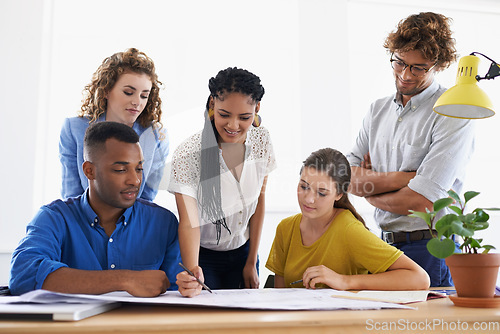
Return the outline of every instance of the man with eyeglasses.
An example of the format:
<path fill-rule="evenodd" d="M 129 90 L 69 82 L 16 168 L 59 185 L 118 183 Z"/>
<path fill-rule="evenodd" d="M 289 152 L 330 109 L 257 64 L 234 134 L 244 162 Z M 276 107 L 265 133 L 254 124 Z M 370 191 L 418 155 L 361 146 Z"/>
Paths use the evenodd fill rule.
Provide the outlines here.
<path fill-rule="evenodd" d="M 396 93 L 372 103 L 352 150 L 347 156 L 352 168 L 351 194 L 364 197 L 375 209 L 374 218 L 381 229 L 383 239 L 401 250 L 426 270 L 431 278 L 431 286 L 452 286 L 451 276 L 443 260 L 435 258 L 427 252 L 426 243 L 432 237 L 428 227 L 422 219 L 408 217 L 408 210 L 423 211 L 427 208 L 432 211 L 432 203 L 439 198 L 447 197 L 447 190 L 452 189 L 459 193 L 462 189 L 466 165 L 472 155 L 474 144 L 473 128 L 470 121 L 445 117 L 433 112 L 433 104 L 446 89 L 438 84 L 434 77 L 436 73 L 445 69 L 457 59 L 455 45 L 449 25 L 449 19 L 440 14 L 427 12 L 410 16 L 399 23 L 396 31 L 389 34 L 384 44 L 389 54 L 396 87 Z"/>

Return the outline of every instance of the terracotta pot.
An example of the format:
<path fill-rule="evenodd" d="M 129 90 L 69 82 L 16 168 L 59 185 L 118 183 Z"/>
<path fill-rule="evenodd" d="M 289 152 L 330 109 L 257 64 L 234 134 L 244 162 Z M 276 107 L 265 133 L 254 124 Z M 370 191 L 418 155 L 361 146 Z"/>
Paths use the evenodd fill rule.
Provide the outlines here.
<path fill-rule="evenodd" d="M 451 274 L 458 297 L 493 298 L 495 294 L 495 289 L 500 263 L 500 254 L 454 254 L 445 259 L 446 263 L 450 269 Z"/>

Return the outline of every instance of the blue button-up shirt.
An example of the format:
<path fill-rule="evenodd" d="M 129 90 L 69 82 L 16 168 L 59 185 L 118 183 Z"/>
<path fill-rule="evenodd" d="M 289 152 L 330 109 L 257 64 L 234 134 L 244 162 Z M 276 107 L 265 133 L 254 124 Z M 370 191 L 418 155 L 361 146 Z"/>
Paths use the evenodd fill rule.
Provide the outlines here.
<path fill-rule="evenodd" d="M 459 193 L 462 189 L 467 163 L 470 159 L 474 149 L 474 131 L 470 120 L 459 119 L 442 116 L 432 111 L 436 101 L 446 89 L 434 81 L 431 85 L 419 94 L 412 97 L 404 107 L 395 95 L 374 101 L 369 112 L 363 121 L 363 125 L 350 154 L 346 155 L 351 165 L 359 167 L 365 153 L 370 153 L 372 168 L 375 172 L 415 171 L 416 175 L 408 184 L 409 188 L 433 202 L 441 198 L 448 197 L 447 191 L 452 189 Z M 414 231 L 428 228 L 423 220 L 402 215 L 375 208 L 375 219 L 382 230 L 395 231 Z"/>
<path fill-rule="evenodd" d="M 177 234 L 178 222 L 174 214 L 168 210 L 153 203 L 140 199 L 131 207 L 126 209 L 116 224 L 116 228 L 109 238 L 101 226 L 98 217 L 89 205 L 86 191 L 83 195 L 63 201 L 57 200 L 50 204 L 42 207 L 34 218 L 28 225 L 26 234 L 13 254 L 11 268 L 9 285 L 12 293 L 18 295 L 36 289 L 40 289 L 44 281 L 49 274 L 62 267 L 86 270 L 116 270 L 120 269 L 139 270 L 164 270 L 171 285 L 169 290 L 176 290 L 176 275 L 182 270 L 178 264 L 181 261 Z"/>

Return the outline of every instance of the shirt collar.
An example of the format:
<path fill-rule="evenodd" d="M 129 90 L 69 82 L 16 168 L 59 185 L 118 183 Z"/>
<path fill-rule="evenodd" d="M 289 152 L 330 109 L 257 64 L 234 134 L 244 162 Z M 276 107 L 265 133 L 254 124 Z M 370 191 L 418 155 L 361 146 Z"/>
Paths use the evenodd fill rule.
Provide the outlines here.
<path fill-rule="evenodd" d="M 432 80 L 434 81 L 428 87 L 420 93 L 412 97 L 408 102 L 405 107 L 405 108 L 409 108 L 414 111 L 423 103 L 430 99 L 438 90 L 440 86 L 439 85 L 436 80 Z M 399 98 L 398 93 L 396 93 L 394 98 L 393 100 L 398 106 L 402 106 L 402 104 Z"/>
<path fill-rule="evenodd" d="M 90 205 L 88 200 L 88 196 L 89 188 L 87 188 L 85 192 L 81 195 L 80 204 L 81 202 L 81 207 L 87 219 L 88 224 L 94 226 L 94 224 L 99 223 L 99 218 Z M 134 206 L 136 206 L 137 200 L 133 205 L 125 210 L 116 223 L 123 222 L 127 222 L 127 225 L 130 221 L 130 218 L 132 214 Z"/>
<path fill-rule="evenodd" d="M 132 129 L 140 136 L 147 128 L 146 128 L 139 124 L 137 121 L 133 123 Z M 100 122 L 102 122 L 106 120 L 106 112 L 104 112 L 104 113 L 100 115 L 97 121 Z"/>

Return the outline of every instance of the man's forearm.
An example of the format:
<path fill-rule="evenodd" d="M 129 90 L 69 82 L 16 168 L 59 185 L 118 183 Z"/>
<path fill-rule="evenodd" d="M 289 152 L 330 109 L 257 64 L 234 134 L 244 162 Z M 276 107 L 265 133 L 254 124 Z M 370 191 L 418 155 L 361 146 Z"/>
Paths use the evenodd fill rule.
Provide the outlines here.
<path fill-rule="evenodd" d="M 164 271 L 158 270 L 145 270 L 141 271 L 125 270 L 82 270 L 65 267 L 56 270 L 48 275 L 41 288 L 52 291 L 66 293 L 95 294 L 101 294 L 116 291 L 126 291 L 135 296 L 144 297 L 153 297 L 165 292 L 170 285 Z"/>
<path fill-rule="evenodd" d="M 397 191 L 407 186 L 409 182 L 416 174 L 415 172 L 376 172 L 370 169 L 355 166 L 351 166 L 351 184 L 349 190 L 349 192 L 357 196 L 364 197 L 388 193 Z"/>
<path fill-rule="evenodd" d="M 125 290 L 125 287 L 122 283 L 121 276 L 122 278 L 125 274 L 123 270 L 89 271 L 81 270 L 64 267 L 55 271 L 48 275 L 42 287 L 44 289 L 58 292 L 69 293 L 98 294 L 106 293 L 112 291 Z"/>
<path fill-rule="evenodd" d="M 425 211 L 425 208 L 432 210 L 432 202 L 423 196 L 407 187 L 405 187 L 397 191 L 365 197 L 370 204 L 380 209 L 397 214 L 404 215 L 408 215 L 410 210 L 421 211 Z"/>

